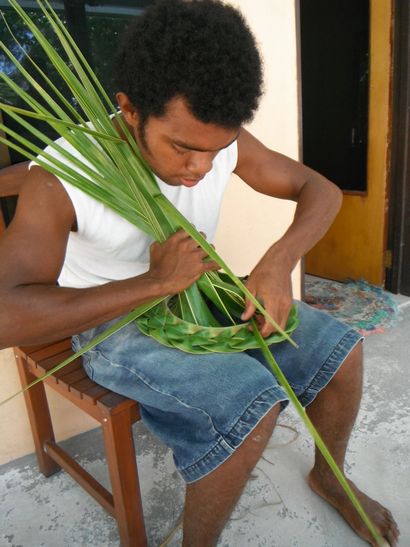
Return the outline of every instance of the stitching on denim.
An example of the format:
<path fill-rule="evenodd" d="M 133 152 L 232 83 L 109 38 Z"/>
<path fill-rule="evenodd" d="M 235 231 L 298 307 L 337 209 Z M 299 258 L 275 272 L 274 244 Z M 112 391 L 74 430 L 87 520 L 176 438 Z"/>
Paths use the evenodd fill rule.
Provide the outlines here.
<path fill-rule="evenodd" d="M 300 401 L 306 406 L 311 403 L 321 390 L 323 390 L 329 383 L 358 343 L 364 339 L 355 330 L 351 329 L 345 333 L 323 364 L 304 391 L 299 396 Z M 315 385 L 320 383 L 320 377 L 330 374 L 329 380 L 322 385 L 315 387 Z M 342 360 L 339 358 L 344 354 Z M 353 345 L 351 345 L 351 341 L 354 341 Z M 344 344 L 348 342 L 348 347 Z"/>
<path fill-rule="evenodd" d="M 205 454 L 188 466 L 183 469 L 186 470 L 197 465 L 209 456 L 212 451 L 220 445 L 221 441 L 223 441 L 234 451 L 241 445 L 244 440 L 266 414 L 271 410 L 272 406 L 267 396 L 264 398 L 265 394 L 270 394 L 268 393 L 280 391 L 280 386 L 272 386 L 262 392 L 256 397 L 253 400 L 242 413 L 226 435 L 221 435 L 221 440 L 217 443 Z M 242 439 L 238 445 L 234 446 L 226 439 L 232 434 L 234 430 L 238 428 L 238 424 L 241 422 L 247 427 L 251 425 L 250 423 L 243 420 L 243 416 L 258 402 L 266 403 L 271 405 L 263 415 L 257 419 L 257 421 Z M 285 397 L 282 399 L 277 400 L 272 404 L 276 404 L 287 399 Z"/>
<path fill-rule="evenodd" d="M 128 371 L 135 376 L 142 382 L 150 389 L 160 394 L 171 398 L 176 401 L 184 407 L 187 408 L 199 411 L 207 417 L 212 427 L 213 432 L 217 435 L 222 438 L 221 434 L 216 428 L 211 416 L 204 410 L 198 407 L 195 407 L 186 403 L 182 401 L 177 397 L 158 388 L 149 383 L 146 379 L 135 371 L 128 367 L 118 363 L 111 361 L 105 357 L 102 351 L 94 349 L 89 352 L 94 352 L 101 356 L 104 360 L 112 366 L 117 368 L 121 368 Z"/>
<path fill-rule="evenodd" d="M 272 409 L 273 405 L 277 404 L 284 400 L 288 400 L 286 398 L 278 400 L 274 402 L 269 402 L 267 395 L 262 402 L 269 404 L 269 406 L 263 414 L 259 416 L 257 420 L 253 425 L 248 422 L 243 422 L 250 428 L 243 437 L 238 445 L 234 447 L 226 440 L 226 436 L 204 455 L 194 463 L 180 470 L 181 473 L 184 477 L 192 482 L 207 475 L 213 471 L 237 450 L 260 422 L 268 413 Z M 212 452 L 216 452 L 213 456 L 218 456 L 217 452 L 224 451 L 226 457 L 224 457 L 218 464 L 211 469 L 208 469 L 206 473 L 202 473 L 200 477 L 196 477 L 197 471 L 201 472 L 201 469 L 207 467 L 207 461 L 212 458 Z M 238 422 L 242 420 L 244 414 L 256 403 L 268 393 L 272 391 L 276 392 L 281 388 L 278 386 L 274 386 L 267 389 L 254 399 L 240 417 L 227 435 L 229 435 L 237 426 Z M 226 448 L 222 446 L 222 440 L 231 448 L 232 452 L 228 452 Z"/>
<path fill-rule="evenodd" d="M 243 412 L 234 425 L 230 430 L 224 437 L 228 445 L 234 449 L 238 448 L 231 445 L 227 440 L 228 437 L 232 435 L 235 429 L 239 429 L 240 426 L 247 426 L 250 424 L 244 418 L 245 414 L 250 413 L 250 410 L 258 403 L 264 403 L 270 404 L 268 397 L 269 393 L 273 392 L 277 394 L 286 395 L 287 394 L 282 393 L 282 388 L 278 385 L 269 388 L 264 391 L 257 396 L 248 406 Z M 284 398 L 276 401 L 275 404 L 283 401 L 288 400 L 286 396 Z M 259 418 L 257 424 L 261 419 Z M 273 407 L 271 406 L 269 410 Z"/>

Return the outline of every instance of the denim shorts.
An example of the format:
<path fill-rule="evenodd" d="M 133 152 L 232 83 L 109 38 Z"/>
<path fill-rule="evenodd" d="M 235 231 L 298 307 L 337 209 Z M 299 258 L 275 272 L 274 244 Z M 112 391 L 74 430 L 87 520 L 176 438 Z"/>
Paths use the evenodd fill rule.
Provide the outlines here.
<path fill-rule="evenodd" d="M 161 345 L 151 338 L 140 333 L 135 324 L 131 323 L 84 355 L 84 367 L 90 378 L 109 389 L 140 402 L 142 420 L 152 433 L 173 451 L 175 464 L 187 484 L 196 481 L 214 470 L 232 454 L 273 406 L 280 402 L 284 408 L 287 403 L 287 396 L 266 364 L 259 350 L 251 350 L 242 353 L 194 355 Z M 350 352 L 361 339 L 361 335 L 333 317 L 298 301 L 300 323 L 293 336 L 299 347 L 298 350 L 286 341 L 271 345 L 271 351 L 303 406 L 309 405 L 330 380 Z M 73 346 L 76 351 L 116 321 L 115 320 L 73 337 Z"/>

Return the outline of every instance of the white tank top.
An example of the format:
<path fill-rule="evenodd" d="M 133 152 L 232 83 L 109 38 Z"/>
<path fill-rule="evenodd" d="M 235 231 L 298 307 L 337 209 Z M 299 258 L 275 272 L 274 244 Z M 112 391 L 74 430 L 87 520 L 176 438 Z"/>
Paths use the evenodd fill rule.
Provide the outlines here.
<path fill-rule="evenodd" d="M 58 280 L 60 286 L 79 288 L 84 288 L 104 284 L 110 281 L 129 278 L 146 272 L 149 268 L 149 247 L 153 241 L 152 238 L 102 204 L 75 187 L 60 179 L 73 204 L 76 215 L 78 232 L 70 232 L 64 264 Z M 211 171 L 194 187 L 172 186 L 157 178 L 161 191 L 198 230 L 205 233 L 209 242 L 213 241 L 217 227 L 223 195 L 237 162 L 237 145 L 236 141 L 228 147 L 220 151 L 214 159 Z M 62 139 L 58 139 L 60 145 L 65 143 L 72 154 L 74 149 Z M 48 147 L 46 151 L 54 156 L 60 155 Z"/>

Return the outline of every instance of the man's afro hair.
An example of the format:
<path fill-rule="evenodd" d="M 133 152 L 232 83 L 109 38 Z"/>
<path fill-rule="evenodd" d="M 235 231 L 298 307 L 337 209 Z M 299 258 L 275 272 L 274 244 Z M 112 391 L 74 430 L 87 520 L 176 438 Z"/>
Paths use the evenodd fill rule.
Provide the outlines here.
<path fill-rule="evenodd" d="M 216 0 L 161 0 L 134 20 L 124 37 L 117 56 L 115 65 L 118 90 L 126 93 L 139 114 L 143 124 L 151 115 L 158 117 L 164 114 L 168 101 L 176 96 L 185 98 L 193 114 L 204 123 L 212 123 L 228 128 L 237 128 L 252 118 L 261 94 L 262 80 L 261 60 L 252 34 L 239 11 Z"/>

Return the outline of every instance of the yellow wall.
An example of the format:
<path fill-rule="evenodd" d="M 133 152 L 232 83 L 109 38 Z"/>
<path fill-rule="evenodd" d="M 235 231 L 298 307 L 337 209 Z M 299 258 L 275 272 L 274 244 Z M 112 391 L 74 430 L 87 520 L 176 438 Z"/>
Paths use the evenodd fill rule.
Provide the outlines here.
<path fill-rule="evenodd" d="M 279 0 L 232 0 L 232 4 L 240 7 L 257 37 L 265 61 L 265 94 L 258 114 L 249 129 L 270 147 L 295 158 L 298 150 L 297 109 L 296 43 L 294 2 Z M 294 205 L 260 196 L 246 188 L 237 178 L 232 183 L 228 191 L 217 239 L 217 248 L 238 274 L 246 273 L 270 245 L 286 229 L 293 215 Z M 0 465 L 34 450 L 22 395 L 0 408 Z M 50 400 L 58 439 L 62 439 L 95 426 L 96 422 L 87 418 L 70 404 L 51 393 Z M 2 350 L 0 354 L 0 401 L 19 389 L 19 383 L 13 357 L 12 350 Z M 295 294 L 299 295 L 299 268 L 295 274 Z"/>

